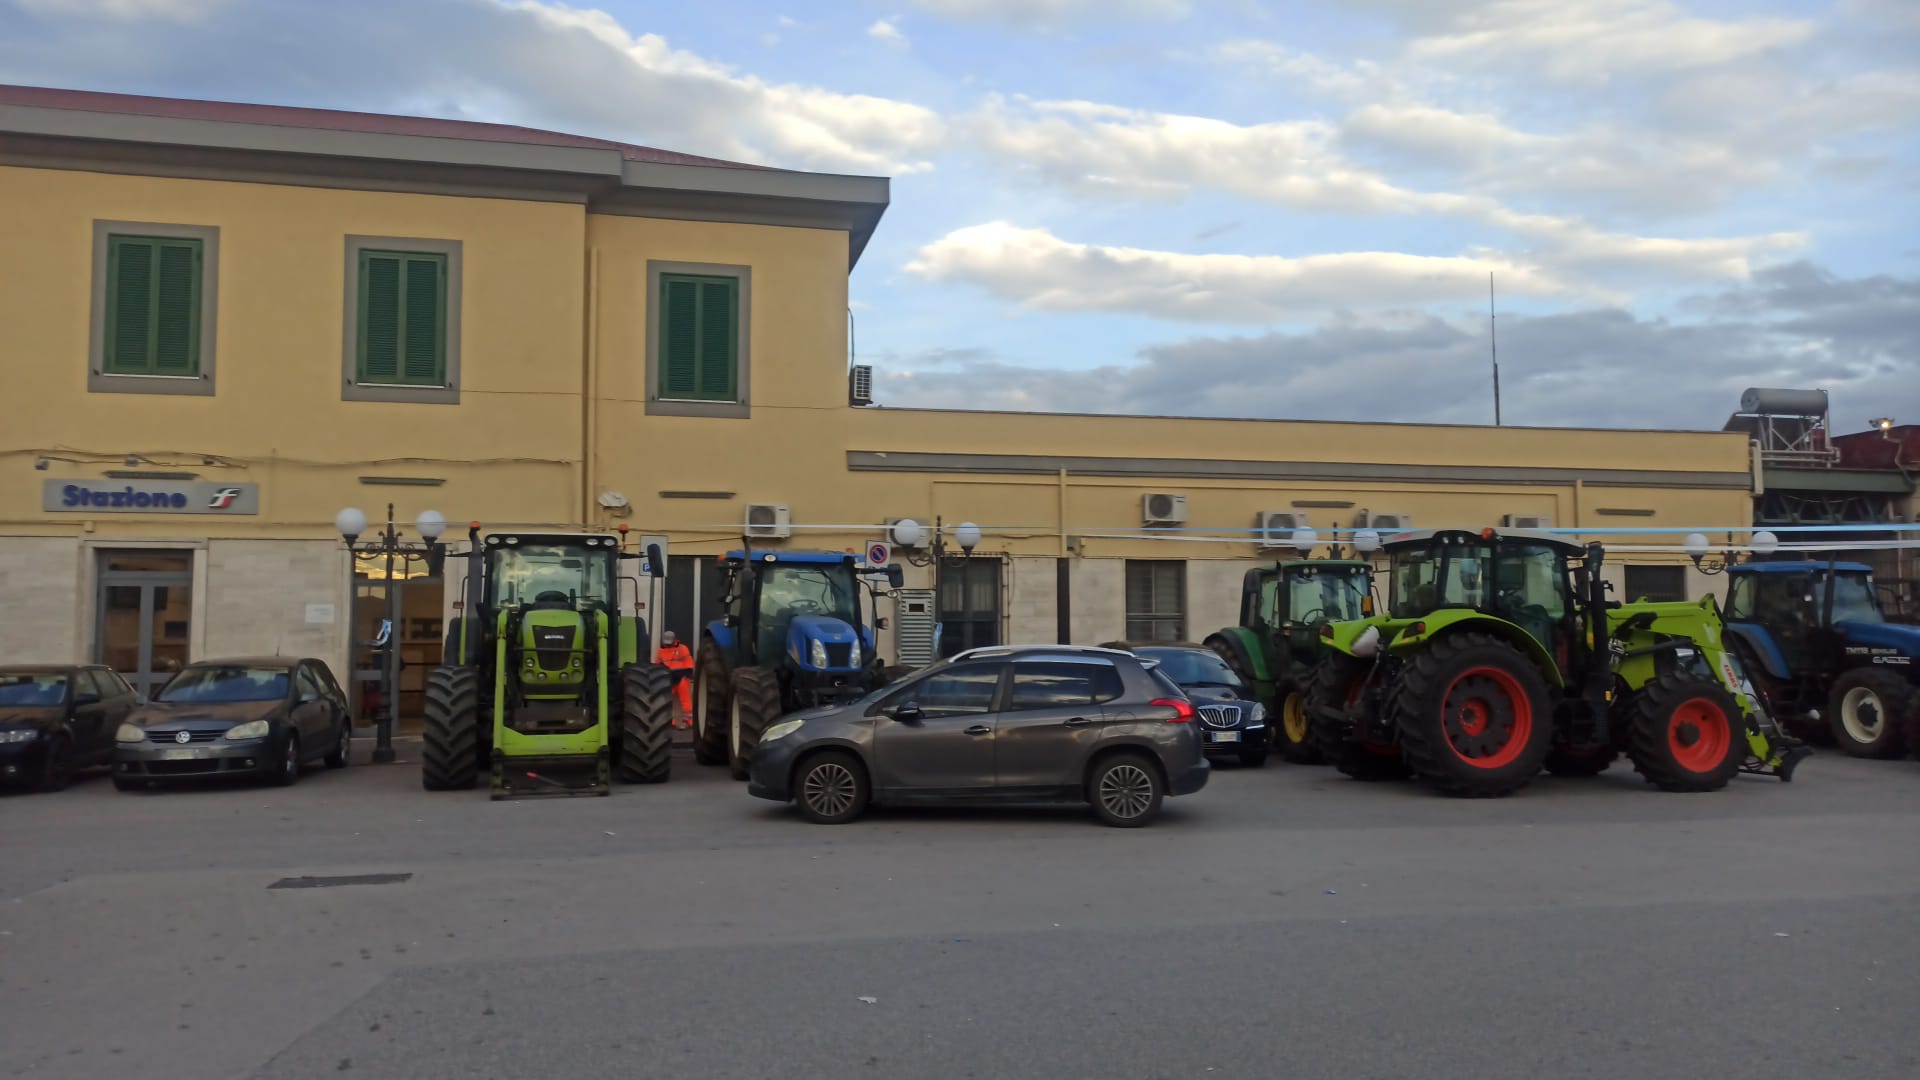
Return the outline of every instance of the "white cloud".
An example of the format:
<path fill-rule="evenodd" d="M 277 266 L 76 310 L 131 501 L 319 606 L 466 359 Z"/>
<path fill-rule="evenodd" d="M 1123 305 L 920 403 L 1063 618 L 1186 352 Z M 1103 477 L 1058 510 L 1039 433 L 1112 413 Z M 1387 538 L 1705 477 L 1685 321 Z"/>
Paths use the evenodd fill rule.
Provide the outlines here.
<path fill-rule="evenodd" d="M 233 0 L 15 0 L 22 9 L 42 15 L 82 18 L 110 18 L 131 20 L 154 19 L 186 23 L 199 21 L 229 5 Z"/>
<path fill-rule="evenodd" d="M 885 19 L 878 19 L 866 31 L 868 38 L 896 47 L 905 47 L 909 44 L 906 35 L 892 22 Z"/>
<path fill-rule="evenodd" d="M 1029 28 L 1057 25 L 1073 21 L 1130 17 L 1174 20 L 1185 17 L 1192 7 L 1190 0 L 914 0 L 916 7 L 932 15 L 957 21 L 996 22 Z"/>
<path fill-rule="evenodd" d="M 1013 102 L 999 98 L 972 116 L 967 127 L 978 145 L 1020 172 L 1094 196 L 1140 199 L 1177 199 L 1204 192 L 1220 192 L 1309 212 L 1378 215 L 1435 215 L 1469 221 L 1499 231 L 1485 245 L 1499 248 L 1511 233 L 1529 247 L 1530 260 L 1566 268 L 1657 271 L 1682 276 L 1745 277 L 1758 254 L 1795 249 L 1805 237 L 1788 233 L 1751 237 L 1683 239 L 1633 236 L 1600 230 L 1578 216 L 1519 212 L 1484 194 L 1428 192 L 1401 187 L 1348 159 L 1339 148 L 1340 127 L 1319 120 L 1240 125 L 1216 119 L 1124 109 L 1087 102 Z M 1508 130 L 1492 117 L 1442 113 L 1432 109 L 1410 115 L 1381 111 L 1370 118 L 1374 126 L 1446 122 L 1442 138 L 1542 149 L 1554 143 Z"/>
<path fill-rule="evenodd" d="M 1706 317 L 1693 321 L 1641 318 L 1622 310 L 1601 308 L 1541 316 L 1501 315 L 1499 337 L 1505 419 L 1511 424 L 1716 429 L 1750 385 L 1824 385 L 1832 388 L 1841 427 L 1860 427 L 1870 415 L 1920 415 L 1920 278 L 1877 277 L 1844 280 L 1802 262 L 1766 271 L 1752 283 L 1698 302 Z M 967 344 L 880 359 L 876 374 L 879 399 L 890 406 L 1485 424 L 1491 420 L 1484 320 L 1428 318 L 1331 318 L 1310 331 L 1191 339 L 1150 346 L 1130 360 L 1082 370 L 1049 370 L 1015 363 L 989 349 Z"/>
<path fill-rule="evenodd" d="M 1443 28 L 1409 42 L 1408 53 L 1416 59 L 1536 68 L 1557 79 L 1587 83 L 1638 72 L 1705 68 L 1805 42 L 1816 28 L 1809 20 L 1759 17 L 1725 21 L 1691 16 L 1668 0 L 1496 0 L 1457 9 Z"/>
<path fill-rule="evenodd" d="M 1462 301 L 1484 294 L 1489 273 L 1497 273 L 1506 291 L 1528 295 L 1560 295 L 1571 288 L 1536 268 L 1495 256 L 1432 257 L 1389 252 L 1351 252 L 1297 257 L 1193 254 L 1068 242 L 1046 230 L 996 222 L 959 229 L 922 248 L 906 270 L 928 280 L 974 284 L 1006 300 L 1037 310 L 1127 313 L 1181 321 L 1256 324 L 1289 321 L 1342 308 L 1413 308 L 1426 303 Z"/>

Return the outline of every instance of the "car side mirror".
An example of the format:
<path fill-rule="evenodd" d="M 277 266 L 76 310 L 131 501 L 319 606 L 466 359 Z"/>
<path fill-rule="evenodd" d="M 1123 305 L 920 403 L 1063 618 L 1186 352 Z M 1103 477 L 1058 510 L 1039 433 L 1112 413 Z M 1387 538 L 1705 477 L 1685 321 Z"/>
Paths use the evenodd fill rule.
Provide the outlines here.
<path fill-rule="evenodd" d="M 895 708 L 891 712 L 892 718 L 899 722 L 911 724 L 917 723 L 924 719 L 924 713 L 919 705 L 915 702 L 909 701 Z"/>

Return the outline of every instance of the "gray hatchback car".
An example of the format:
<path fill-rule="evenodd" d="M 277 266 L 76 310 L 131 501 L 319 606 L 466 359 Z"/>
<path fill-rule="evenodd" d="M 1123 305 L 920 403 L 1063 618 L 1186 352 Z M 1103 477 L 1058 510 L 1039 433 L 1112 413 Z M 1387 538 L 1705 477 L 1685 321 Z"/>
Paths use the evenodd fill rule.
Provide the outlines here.
<path fill-rule="evenodd" d="M 1088 802 L 1101 822 L 1120 827 L 1144 826 L 1158 814 L 1163 797 L 1198 792 L 1210 777 L 1193 705 L 1175 684 L 1130 652 L 1076 646 L 1036 645 L 980 648 L 961 653 L 848 704 L 796 713 L 768 727 L 750 760 L 750 794 L 796 805 L 809 820 L 830 825 L 853 821 L 872 803 L 947 802 Z"/>

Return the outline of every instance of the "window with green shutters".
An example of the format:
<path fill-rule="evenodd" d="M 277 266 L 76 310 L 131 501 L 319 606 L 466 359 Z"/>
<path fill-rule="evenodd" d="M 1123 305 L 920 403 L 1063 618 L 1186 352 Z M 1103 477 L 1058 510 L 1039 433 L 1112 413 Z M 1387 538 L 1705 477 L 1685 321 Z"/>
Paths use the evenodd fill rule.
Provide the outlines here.
<path fill-rule="evenodd" d="M 448 258 L 444 254 L 361 249 L 358 253 L 357 381 L 364 384 L 439 387 L 447 385 L 447 307 Z"/>
<path fill-rule="evenodd" d="M 100 371 L 111 375 L 196 376 L 200 375 L 202 297 L 204 265 L 203 241 L 196 239 L 113 234 L 107 237 L 104 352 Z"/>
<path fill-rule="evenodd" d="M 659 276 L 660 304 L 658 359 L 659 398 L 673 400 L 732 402 L 738 400 L 739 370 L 739 325 L 740 279 L 732 277 L 664 273 Z"/>

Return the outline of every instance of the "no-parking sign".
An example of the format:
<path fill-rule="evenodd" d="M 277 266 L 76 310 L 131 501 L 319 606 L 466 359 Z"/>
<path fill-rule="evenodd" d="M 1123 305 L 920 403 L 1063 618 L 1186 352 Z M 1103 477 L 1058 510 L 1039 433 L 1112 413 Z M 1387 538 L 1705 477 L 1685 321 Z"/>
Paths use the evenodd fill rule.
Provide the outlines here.
<path fill-rule="evenodd" d="M 891 556 L 891 550 L 889 545 L 883 542 L 871 542 L 866 549 L 866 560 L 869 566 L 876 567 L 883 567 L 889 564 Z"/>

